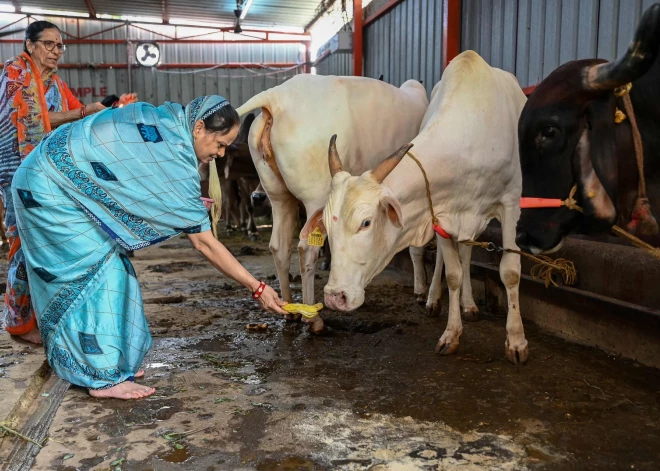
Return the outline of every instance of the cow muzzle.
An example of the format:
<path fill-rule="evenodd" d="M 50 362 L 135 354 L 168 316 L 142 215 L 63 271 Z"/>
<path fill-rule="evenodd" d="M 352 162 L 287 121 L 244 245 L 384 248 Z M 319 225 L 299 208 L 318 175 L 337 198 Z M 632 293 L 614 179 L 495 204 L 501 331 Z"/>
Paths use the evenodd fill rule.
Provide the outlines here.
<path fill-rule="evenodd" d="M 516 244 L 521 250 L 526 251 L 530 251 L 530 247 L 529 236 L 526 232 L 519 232 L 516 234 L 516 238 L 515 240 Z"/>
<path fill-rule="evenodd" d="M 267 197 L 266 193 L 257 192 L 253 192 L 251 196 L 253 202 L 253 206 L 258 207 L 259 207 L 263 206 L 267 199 Z"/>
<path fill-rule="evenodd" d="M 553 246 L 549 248 L 541 248 L 537 246 L 533 243 L 532 238 L 525 232 L 518 232 L 516 236 L 516 245 L 523 251 L 529 252 L 533 254 L 551 254 L 558 251 L 562 248 L 564 241 L 564 237 L 562 237 L 558 243 Z"/>
<path fill-rule="evenodd" d="M 336 289 L 325 287 L 325 296 L 324 298 L 326 306 L 335 311 L 348 312 L 355 310 L 363 304 L 364 300 L 364 291 L 362 290 L 358 293 L 354 293 L 355 290 L 347 290 L 339 288 Z"/>

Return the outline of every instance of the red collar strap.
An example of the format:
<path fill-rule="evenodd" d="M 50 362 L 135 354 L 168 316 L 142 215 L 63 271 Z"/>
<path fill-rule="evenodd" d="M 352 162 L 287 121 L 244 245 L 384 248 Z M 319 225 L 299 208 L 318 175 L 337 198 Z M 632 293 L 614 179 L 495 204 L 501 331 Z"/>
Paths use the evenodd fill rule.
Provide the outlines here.
<path fill-rule="evenodd" d="M 573 186 L 569 196 L 566 200 L 550 198 L 520 197 L 520 208 L 523 209 L 546 208 L 557 208 L 565 206 L 569 209 L 579 209 L 573 197 L 574 197 L 577 187 Z M 433 229 L 441 238 L 450 239 L 453 237 L 443 229 L 439 224 L 436 217 L 434 218 Z"/>
<path fill-rule="evenodd" d="M 559 199 L 546 198 L 520 197 L 520 209 L 545 208 L 557 208 L 563 206 L 564 204 L 563 200 Z"/>
<path fill-rule="evenodd" d="M 451 235 L 444 230 L 439 224 L 433 224 L 433 230 L 441 237 L 447 239 L 451 239 Z"/>
<path fill-rule="evenodd" d="M 525 197 L 520 197 L 520 209 L 547 208 L 557 208 L 565 205 L 564 201 L 560 199 Z M 441 238 L 450 239 L 453 237 L 448 233 L 438 224 L 433 224 L 433 229 Z"/>

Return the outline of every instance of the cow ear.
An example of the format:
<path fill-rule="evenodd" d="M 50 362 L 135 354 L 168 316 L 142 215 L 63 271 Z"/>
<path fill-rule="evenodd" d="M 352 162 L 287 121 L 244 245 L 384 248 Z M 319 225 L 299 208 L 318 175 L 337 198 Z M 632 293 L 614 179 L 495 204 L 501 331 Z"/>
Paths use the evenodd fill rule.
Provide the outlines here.
<path fill-rule="evenodd" d="M 401 207 L 398 201 L 390 192 L 386 192 L 386 193 L 381 199 L 380 203 L 386 212 L 389 220 L 394 225 L 399 229 L 403 229 L 404 225 Z"/>
<path fill-rule="evenodd" d="M 315 212 L 313 214 L 308 220 L 302 229 L 300 235 L 300 240 L 307 240 L 308 236 L 318 227 L 323 234 L 327 234 L 327 232 L 323 222 L 323 207 Z"/>
<path fill-rule="evenodd" d="M 613 203 L 616 197 L 617 171 L 617 161 L 614 122 L 614 105 L 613 101 L 594 100 L 588 107 L 586 111 L 587 124 L 577 145 L 574 162 L 575 173 L 585 215 L 608 227 L 616 222 L 617 213 Z"/>

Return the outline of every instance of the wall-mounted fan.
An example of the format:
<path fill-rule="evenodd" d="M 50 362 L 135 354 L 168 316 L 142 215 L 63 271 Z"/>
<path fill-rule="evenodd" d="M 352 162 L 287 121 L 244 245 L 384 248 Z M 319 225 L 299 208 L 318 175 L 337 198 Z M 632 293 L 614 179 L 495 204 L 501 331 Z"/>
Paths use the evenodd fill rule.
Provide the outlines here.
<path fill-rule="evenodd" d="M 159 63 L 160 59 L 160 50 L 157 44 L 153 43 L 142 43 L 136 46 L 136 57 L 139 64 L 146 67 L 151 67 L 155 66 Z"/>

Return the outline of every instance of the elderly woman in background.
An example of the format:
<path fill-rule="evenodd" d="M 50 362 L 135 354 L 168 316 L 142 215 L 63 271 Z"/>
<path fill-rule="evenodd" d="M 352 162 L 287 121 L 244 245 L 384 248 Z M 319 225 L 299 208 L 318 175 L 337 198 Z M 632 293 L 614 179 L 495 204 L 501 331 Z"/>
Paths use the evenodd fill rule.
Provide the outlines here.
<path fill-rule="evenodd" d="M 264 309 L 284 315 L 283 304 L 274 290 L 253 277 L 211 233 L 208 213 L 202 201 L 198 165 L 222 156 L 239 132 L 239 115 L 222 96 L 202 96 L 185 107 L 170 102 L 158 107 L 145 103 L 137 103 L 105 112 L 61 127 L 47 136 L 18 168 L 12 183 L 12 191 L 33 299 L 33 303 L 49 363 L 60 378 L 89 389 L 91 396 L 130 399 L 148 396 L 156 390 L 132 382 L 143 375 L 140 365 L 152 342 L 144 312 L 139 283 L 126 251 L 148 247 L 184 233 L 213 266 L 248 289 Z"/>
<path fill-rule="evenodd" d="M 84 105 L 74 96 L 66 84 L 56 74 L 58 62 L 66 49 L 58 27 L 48 21 L 38 21 L 29 25 L 25 32 L 24 52 L 6 62 L 0 80 L 0 186 L 5 207 L 5 224 L 9 246 L 9 266 L 4 311 L 4 327 L 9 333 L 35 343 L 41 343 L 41 338 L 31 305 L 31 299 L 21 242 L 16 229 L 16 219 L 10 187 L 15 172 L 20 164 L 39 143 L 45 135 L 54 128 L 106 109 L 101 102 Z M 125 104 L 136 100 L 135 94 L 127 94 L 116 100 L 115 104 Z"/>

